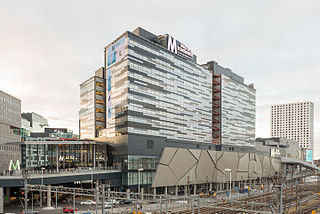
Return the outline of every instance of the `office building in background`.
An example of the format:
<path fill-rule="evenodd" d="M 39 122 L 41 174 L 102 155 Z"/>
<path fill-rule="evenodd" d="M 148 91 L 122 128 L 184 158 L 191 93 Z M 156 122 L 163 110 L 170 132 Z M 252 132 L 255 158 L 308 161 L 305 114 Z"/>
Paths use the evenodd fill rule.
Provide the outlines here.
<path fill-rule="evenodd" d="M 80 86 L 80 102 L 79 121 L 80 139 L 90 139 L 94 138 L 98 136 L 98 131 L 106 127 L 106 98 L 105 93 L 106 91 L 105 86 L 104 69 L 100 67 L 95 73 L 95 75 L 84 82 Z"/>
<path fill-rule="evenodd" d="M 314 143 L 314 104 L 311 102 L 299 102 L 295 103 L 276 105 L 271 105 L 271 137 L 279 137 L 297 141 L 301 147 L 305 149 L 305 157 L 306 161 L 312 162 L 313 157 Z"/>
<path fill-rule="evenodd" d="M 21 116 L 23 118 L 21 122 L 22 128 L 24 128 L 26 130 L 31 130 L 31 132 L 44 132 L 46 126 L 47 128 L 48 126 L 48 120 L 42 116 L 36 113 L 32 112 L 28 113 L 22 113 Z M 29 123 L 31 125 L 28 127 Z"/>
<path fill-rule="evenodd" d="M 10 163 L 14 163 L 15 167 L 21 160 L 20 146 L 5 144 L 7 143 L 20 141 L 21 111 L 21 101 L 18 99 L 0 90 L 0 174 L 5 174 L 10 167 Z"/>

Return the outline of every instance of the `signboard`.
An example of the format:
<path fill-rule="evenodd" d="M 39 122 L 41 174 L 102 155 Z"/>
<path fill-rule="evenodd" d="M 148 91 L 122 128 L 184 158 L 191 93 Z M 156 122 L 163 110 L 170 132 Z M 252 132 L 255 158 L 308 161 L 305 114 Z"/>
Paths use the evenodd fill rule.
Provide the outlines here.
<path fill-rule="evenodd" d="M 107 59 L 107 66 L 109 66 L 116 62 L 120 61 L 123 58 L 125 54 L 125 37 L 122 37 L 122 38 L 108 48 Z"/>
<path fill-rule="evenodd" d="M 112 77 L 111 73 L 111 69 L 110 68 L 107 72 L 107 117 L 110 118 L 111 118 L 111 77 Z"/>
<path fill-rule="evenodd" d="M 270 156 L 273 157 L 281 157 L 281 153 L 279 148 L 271 148 Z"/>
<path fill-rule="evenodd" d="M 12 170 L 20 170 L 20 163 L 18 159 L 16 162 L 16 164 L 14 164 L 13 160 L 10 160 L 9 168 L 10 172 Z"/>
<path fill-rule="evenodd" d="M 193 54 L 192 52 L 187 46 L 180 42 L 176 40 L 176 39 L 169 35 L 167 35 L 167 49 L 172 52 L 174 53 L 188 58 L 193 59 Z"/>
<path fill-rule="evenodd" d="M 306 150 L 306 162 L 312 162 L 313 161 L 312 152 L 314 151 L 310 150 Z"/>

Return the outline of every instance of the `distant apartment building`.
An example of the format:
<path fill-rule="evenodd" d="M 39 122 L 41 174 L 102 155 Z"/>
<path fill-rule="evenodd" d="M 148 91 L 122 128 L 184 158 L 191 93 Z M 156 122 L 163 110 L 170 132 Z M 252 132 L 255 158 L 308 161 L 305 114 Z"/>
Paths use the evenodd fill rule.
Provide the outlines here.
<path fill-rule="evenodd" d="M 21 155 L 19 146 L 4 144 L 10 142 L 15 142 L 20 141 L 21 111 L 21 101 L 18 99 L 0 90 L 0 174 L 5 174 L 6 171 L 9 170 L 10 162 L 15 164 L 21 161 Z"/>
<path fill-rule="evenodd" d="M 247 145 L 249 141 L 253 141 L 255 138 L 255 126 L 256 104 L 256 91 L 253 86 L 253 83 L 248 85 L 244 83 L 244 78 L 234 73 L 230 69 L 220 66 L 216 61 L 211 61 L 203 66 L 212 71 L 212 135 L 213 143 L 225 145 L 235 145 L 242 146 Z"/>
<path fill-rule="evenodd" d="M 105 83 L 106 81 L 104 75 L 104 70 L 105 69 L 101 68 L 95 72 L 95 76 L 91 77 L 80 85 L 80 102 L 79 121 L 80 139 L 90 139 L 98 137 L 98 131 L 106 127 L 106 99 L 105 90 L 106 92 Z"/>
<path fill-rule="evenodd" d="M 299 102 L 295 103 L 276 105 L 271 105 L 271 137 L 277 137 L 284 138 L 292 140 L 299 142 L 299 146 L 306 149 L 306 150 L 313 151 L 314 147 L 314 104 L 311 102 Z M 310 152 L 306 151 L 306 159 L 310 162 Z"/>
<path fill-rule="evenodd" d="M 32 129 L 30 121 L 22 117 L 21 118 L 21 130 L 20 128 L 21 140 L 23 141 L 27 138 L 25 137 L 29 137 L 32 131 Z"/>
<path fill-rule="evenodd" d="M 32 132 L 44 132 L 45 127 L 48 127 L 48 120 L 42 116 L 36 113 L 32 112 L 28 113 L 22 113 L 21 116 L 23 118 L 21 122 L 22 128 L 24 128 L 31 131 Z M 29 122 L 29 123 L 27 122 L 28 120 Z M 30 122 L 30 127 L 29 125 Z"/>

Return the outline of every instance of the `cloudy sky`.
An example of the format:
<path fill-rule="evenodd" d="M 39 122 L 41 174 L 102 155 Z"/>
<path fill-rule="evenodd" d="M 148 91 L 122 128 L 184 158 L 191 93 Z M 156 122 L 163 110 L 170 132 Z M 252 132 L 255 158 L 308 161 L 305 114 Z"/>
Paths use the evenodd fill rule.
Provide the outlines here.
<path fill-rule="evenodd" d="M 178 1 L 167 0 L 155 1 L 148 0 L 124 1 L 87 1 L 77 0 L 61 1 L 38 0 L 30 1 L 0 0 L 0 89 L 22 99 L 22 111 L 38 113 L 48 118 L 51 127 L 66 127 L 78 132 L 79 84 L 91 76 L 95 70 L 103 65 L 103 48 L 126 30 L 132 30 L 139 26 L 157 34 L 169 33 L 187 45 L 197 56 L 200 64 L 213 59 L 223 66 L 231 69 L 245 78 L 247 83 L 254 83 L 257 90 L 257 136 L 269 137 L 270 105 L 301 101 L 311 101 L 315 103 L 315 144 L 320 144 L 320 82 L 320 0 L 299 1 L 293 0 L 273 1 L 239 0 L 221 1 L 210 0 L 204 1 Z M 320 146 L 315 149 L 320 151 Z M 320 153 L 315 156 L 320 157 Z"/>

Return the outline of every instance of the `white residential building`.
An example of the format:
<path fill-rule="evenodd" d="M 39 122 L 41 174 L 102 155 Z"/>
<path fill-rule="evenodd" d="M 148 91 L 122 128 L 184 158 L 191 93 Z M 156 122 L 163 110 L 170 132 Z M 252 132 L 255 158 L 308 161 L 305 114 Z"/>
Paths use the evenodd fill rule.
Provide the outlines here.
<path fill-rule="evenodd" d="M 314 148 L 314 104 L 311 102 L 298 102 L 300 103 L 295 103 L 276 105 L 271 105 L 271 137 L 277 137 L 284 138 L 297 141 L 300 147 L 313 150 Z"/>

